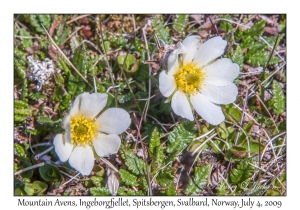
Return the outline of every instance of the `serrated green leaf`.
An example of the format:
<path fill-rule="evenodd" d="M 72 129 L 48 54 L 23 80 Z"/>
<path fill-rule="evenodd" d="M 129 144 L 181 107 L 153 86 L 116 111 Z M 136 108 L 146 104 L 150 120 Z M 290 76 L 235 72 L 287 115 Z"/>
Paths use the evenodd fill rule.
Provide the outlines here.
<path fill-rule="evenodd" d="M 63 44 L 68 37 L 71 33 L 71 31 L 69 27 L 64 27 L 63 31 L 60 35 L 60 37 L 59 35 L 56 41 L 56 44 L 59 45 Z"/>
<path fill-rule="evenodd" d="M 38 15 L 31 15 L 33 14 L 29 15 L 31 25 L 35 28 L 36 31 L 41 33 L 42 34 L 46 34 L 44 30 L 41 26 L 40 22 L 38 18 Z"/>
<path fill-rule="evenodd" d="M 269 53 L 265 51 L 257 51 L 252 53 L 252 51 L 250 51 L 245 54 L 245 62 L 248 64 L 250 64 L 256 67 L 263 66 L 265 66 L 267 63 L 269 59 Z M 270 64 L 276 64 L 281 61 L 280 59 L 276 57 L 272 57 L 269 63 Z"/>
<path fill-rule="evenodd" d="M 14 115 L 14 122 L 17 123 L 21 123 L 25 121 L 26 120 L 26 116 L 18 115 Z"/>
<path fill-rule="evenodd" d="M 135 194 L 134 190 L 127 188 L 121 187 L 118 189 L 118 193 L 116 193 L 120 196 L 134 196 Z"/>
<path fill-rule="evenodd" d="M 49 186 L 45 183 L 38 181 L 36 181 L 31 184 L 27 185 L 24 187 L 24 191 L 29 195 L 42 195 L 43 191 L 44 193 L 48 187 Z"/>
<path fill-rule="evenodd" d="M 241 47 L 239 46 L 238 45 L 234 51 L 232 49 L 229 53 L 229 57 L 231 58 L 232 62 L 238 64 L 240 68 L 240 71 L 244 70 L 243 69 L 244 62 L 244 58 Z"/>
<path fill-rule="evenodd" d="M 29 32 L 25 31 L 27 30 L 23 28 L 23 29 L 20 30 L 20 35 L 22 36 L 21 41 L 24 48 L 25 49 L 31 48 L 33 43 L 31 38 L 29 37 L 31 36 Z"/>
<path fill-rule="evenodd" d="M 125 164 L 128 168 L 130 170 L 135 174 L 138 175 L 143 175 L 146 169 L 145 162 L 141 159 L 136 156 L 132 151 L 126 150 L 122 150 L 121 153 L 121 158 L 125 160 Z"/>
<path fill-rule="evenodd" d="M 109 196 L 111 195 L 108 188 L 100 187 L 92 187 L 94 188 L 90 188 L 90 191 L 91 195 L 96 196 Z"/>
<path fill-rule="evenodd" d="M 275 80 L 273 80 L 272 87 L 273 96 L 274 104 L 273 103 L 274 108 L 274 112 L 278 115 L 284 112 L 285 108 L 285 97 L 282 89 L 279 83 Z"/>
<path fill-rule="evenodd" d="M 55 121 L 54 121 L 47 117 L 41 116 L 40 115 L 37 119 L 37 123 L 38 122 L 42 124 L 52 125 L 59 124 L 62 120 L 63 119 L 59 119 Z"/>
<path fill-rule="evenodd" d="M 125 184 L 125 185 L 130 186 L 136 186 L 138 185 L 137 181 L 137 177 L 134 175 L 123 169 L 120 169 L 119 172 L 122 182 L 126 183 Z"/>
<path fill-rule="evenodd" d="M 62 70 L 63 70 L 64 74 L 68 75 L 70 74 L 70 70 L 69 65 L 65 60 L 63 57 L 60 57 L 58 61 L 58 68 Z"/>
<path fill-rule="evenodd" d="M 174 177 L 174 175 L 173 175 L 168 171 L 164 169 L 165 170 L 161 170 L 156 178 L 157 183 L 162 187 L 166 187 L 169 186 L 172 181 L 173 183 Z"/>
<path fill-rule="evenodd" d="M 171 38 L 170 39 L 169 29 L 166 25 L 166 28 L 163 24 L 163 21 L 161 16 L 159 14 L 158 16 L 154 18 L 152 22 L 153 26 L 154 29 L 159 39 L 163 40 L 166 44 L 171 44 L 173 42 Z"/>
<path fill-rule="evenodd" d="M 14 70 L 15 70 L 17 75 L 22 79 L 25 79 L 26 77 L 26 69 L 23 64 L 19 61 L 18 60 L 17 58 L 14 58 Z"/>
<path fill-rule="evenodd" d="M 29 97 L 34 100 L 40 100 L 38 99 L 42 100 L 45 99 L 46 96 L 42 93 L 38 92 L 33 92 L 33 91 L 29 93 Z"/>
<path fill-rule="evenodd" d="M 65 94 L 67 95 L 63 96 L 63 98 L 60 104 L 60 110 L 68 110 L 70 106 L 71 95 L 69 94 Z"/>
<path fill-rule="evenodd" d="M 30 109 L 28 108 L 23 108 L 19 109 L 16 109 L 14 110 L 14 114 L 17 115 L 30 116 Z"/>
<path fill-rule="evenodd" d="M 252 37 L 252 39 L 256 39 L 261 36 L 264 31 L 264 29 L 266 22 L 263 20 L 259 20 L 261 21 L 256 22 L 251 28 L 244 31 L 243 32 L 243 37 Z"/>
<path fill-rule="evenodd" d="M 164 156 L 163 149 L 162 145 L 160 141 L 160 134 L 157 128 L 155 128 L 150 138 L 150 142 L 149 149 L 151 153 L 154 157 L 155 162 L 160 163 L 158 164 L 163 164 L 164 162 Z"/>
<path fill-rule="evenodd" d="M 172 182 L 171 182 L 166 190 L 166 195 L 169 196 L 176 196 L 177 194 L 175 184 Z"/>
<path fill-rule="evenodd" d="M 181 123 L 180 126 L 175 127 L 173 132 L 168 136 L 168 141 L 169 143 L 167 147 L 167 153 L 172 153 L 176 151 L 180 151 L 188 145 L 196 136 L 196 131 L 190 128 L 194 126 L 194 123 L 192 122 L 185 121 Z"/>
<path fill-rule="evenodd" d="M 188 22 L 189 15 L 183 14 L 178 14 L 174 20 L 173 24 L 173 28 L 177 30 L 178 32 L 183 33 L 184 33 L 184 30 Z"/>
<path fill-rule="evenodd" d="M 20 144 L 16 143 L 15 142 L 14 147 L 15 153 L 16 155 L 21 157 L 26 158 L 26 154 L 24 149 Z"/>
<path fill-rule="evenodd" d="M 45 164 L 45 165 L 39 168 L 39 172 L 42 178 L 46 181 L 57 182 L 61 180 L 61 173 L 59 169 L 55 166 L 51 164 Z"/>
<path fill-rule="evenodd" d="M 92 182 L 96 187 L 100 187 L 102 184 L 101 183 L 103 179 L 102 177 L 96 176 L 92 176 L 90 179 Z"/>
<path fill-rule="evenodd" d="M 64 92 L 63 87 L 59 85 L 57 87 L 56 85 L 53 91 L 53 94 L 52 99 L 58 102 L 61 100 L 62 100 Z"/>
<path fill-rule="evenodd" d="M 194 176 L 189 179 L 188 185 L 185 191 L 185 194 L 192 195 L 198 192 L 201 192 L 205 186 L 206 186 L 208 181 L 208 177 L 210 170 L 211 166 L 209 165 L 204 165 L 206 166 L 199 167 L 195 167 Z"/>
<path fill-rule="evenodd" d="M 235 168 L 231 170 L 230 176 L 231 182 L 236 183 L 240 183 L 243 181 L 244 181 L 253 175 L 255 168 L 255 167 L 251 165 L 252 163 L 252 159 L 250 158 L 245 158 L 247 159 L 242 159 Z"/>
<path fill-rule="evenodd" d="M 229 33 L 232 29 L 232 24 L 230 22 L 222 20 L 221 22 L 220 20 L 220 25 L 219 27 L 220 29 Z M 224 16 L 221 18 L 225 19 L 229 19 L 230 21 L 230 16 L 226 15 L 222 15 Z"/>
<path fill-rule="evenodd" d="M 231 194 L 230 191 L 227 186 L 224 180 L 222 180 L 218 183 L 217 190 L 217 195 L 220 196 L 226 196 Z"/>
<path fill-rule="evenodd" d="M 41 24 L 44 24 L 42 25 L 46 28 L 49 28 L 51 24 L 51 16 L 48 14 L 38 14 L 37 17 L 39 20 Z"/>

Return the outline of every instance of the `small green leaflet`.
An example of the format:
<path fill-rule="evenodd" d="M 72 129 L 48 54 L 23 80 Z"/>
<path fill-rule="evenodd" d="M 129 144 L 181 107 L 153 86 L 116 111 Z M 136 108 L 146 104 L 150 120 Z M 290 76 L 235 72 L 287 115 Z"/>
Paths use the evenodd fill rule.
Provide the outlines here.
<path fill-rule="evenodd" d="M 191 176 L 189 180 L 187 188 L 185 191 L 186 194 L 191 195 L 196 194 L 194 193 L 200 192 L 202 191 L 204 186 L 206 186 L 206 185 L 208 181 L 208 177 L 210 170 L 211 166 L 209 165 L 204 165 L 206 166 L 199 167 L 195 167 L 194 176 Z"/>
<path fill-rule="evenodd" d="M 278 115 L 284 112 L 285 108 L 285 97 L 282 89 L 278 82 L 275 80 L 273 80 L 272 87 L 273 95 L 274 105 L 273 103 L 274 108 L 274 112 Z"/>

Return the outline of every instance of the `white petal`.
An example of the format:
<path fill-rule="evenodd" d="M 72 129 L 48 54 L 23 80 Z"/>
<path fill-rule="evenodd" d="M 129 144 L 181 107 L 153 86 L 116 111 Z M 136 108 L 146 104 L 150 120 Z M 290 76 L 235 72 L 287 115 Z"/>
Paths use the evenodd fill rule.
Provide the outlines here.
<path fill-rule="evenodd" d="M 178 48 L 174 50 L 173 50 L 170 54 L 168 58 L 168 75 L 172 75 L 176 74 L 176 73 L 179 68 L 178 55 L 186 53 L 186 49 L 184 45 L 180 42 L 178 42 L 176 46 Z"/>
<path fill-rule="evenodd" d="M 81 94 L 76 97 L 74 102 L 73 103 L 72 108 L 71 106 L 70 114 L 69 114 L 71 117 L 78 114 L 79 112 L 79 108 L 81 101 L 82 94 L 83 95 L 88 94 L 90 94 L 85 92 Z"/>
<path fill-rule="evenodd" d="M 183 92 L 179 90 L 173 95 L 171 103 L 172 108 L 174 112 L 178 115 L 191 121 L 195 120 L 194 119 L 190 105 L 186 96 Z"/>
<path fill-rule="evenodd" d="M 76 146 L 71 155 L 69 159 L 69 164 L 83 175 L 89 175 L 93 168 L 94 164 L 94 155 L 91 147 L 89 146 Z"/>
<path fill-rule="evenodd" d="M 73 145 L 67 142 L 68 141 L 63 142 L 62 134 L 57 134 L 54 139 L 53 142 L 55 149 L 55 151 L 58 156 L 60 160 L 60 161 L 64 162 L 68 160 L 70 156 L 73 149 Z"/>
<path fill-rule="evenodd" d="M 99 131 L 101 131 L 110 134 L 120 134 L 126 130 L 130 125 L 131 124 L 131 120 L 129 114 L 124 110 L 120 108 L 109 108 L 99 116 L 100 117 L 96 120 L 99 126 Z"/>
<path fill-rule="evenodd" d="M 191 103 L 193 104 L 194 108 L 199 115 L 208 122 L 213 125 L 217 125 L 221 123 L 225 118 L 220 105 L 217 105 L 209 101 L 206 97 L 199 93 L 199 94 L 194 95 L 190 96 Z"/>
<path fill-rule="evenodd" d="M 89 93 L 85 94 L 82 94 L 81 98 L 80 109 L 80 113 L 81 113 L 86 117 L 92 118 L 96 117 L 99 113 L 105 106 L 107 102 L 108 95 L 104 93 L 103 94 L 99 93 L 94 93 L 90 94 Z"/>
<path fill-rule="evenodd" d="M 69 143 L 71 142 L 71 134 L 70 119 L 70 115 L 69 115 L 65 117 L 63 121 L 63 128 L 65 129 L 64 136 L 65 139 L 64 140 Z"/>
<path fill-rule="evenodd" d="M 204 85 L 201 91 L 201 95 L 202 94 L 209 100 L 214 103 L 219 104 L 228 104 L 234 102 L 236 99 L 238 92 L 237 86 L 235 84 L 231 83 L 229 85 L 225 86 L 218 86 L 212 85 L 207 83 L 207 84 Z"/>
<path fill-rule="evenodd" d="M 98 134 L 98 136 L 93 142 L 94 148 L 98 156 L 99 155 L 101 157 L 108 156 L 108 155 L 117 153 L 119 149 L 121 142 L 121 140 L 119 136 L 115 134 L 105 135 L 107 134 Z"/>
<path fill-rule="evenodd" d="M 184 39 L 183 44 L 186 48 L 186 54 L 184 55 L 183 64 L 185 65 L 191 62 L 193 59 L 195 55 L 196 51 L 197 51 L 200 44 L 200 37 L 195 35 L 191 35 L 193 36 L 188 36 L 188 37 Z"/>
<path fill-rule="evenodd" d="M 176 82 L 174 76 L 171 76 L 167 75 L 165 71 L 162 71 L 159 76 L 159 86 L 160 92 L 161 92 L 163 96 L 167 97 L 171 95 L 174 91 L 176 87 Z"/>
<path fill-rule="evenodd" d="M 196 53 L 195 55 L 194 62 L 198 63 L 198 66 L 201 67 L 207 64 L 214 59 L 217 58 L 223 54 L 226 46 L 227 45 L 227 41 L 224 40 L 220 37 L 213 37 L 201 45 L 199 49 Z"/>
<path fill-rule="evenodd" d="M 239 66 L 231 61 L 230 59 L 226 58 L 222 58 L 210 65 L 205 68 L 207 78 L 205 79 L 205 83 L 209 83 L 218 86 L 225 86 L 233 82 L 234 79 L 238 76 L 239 72 Z"/>

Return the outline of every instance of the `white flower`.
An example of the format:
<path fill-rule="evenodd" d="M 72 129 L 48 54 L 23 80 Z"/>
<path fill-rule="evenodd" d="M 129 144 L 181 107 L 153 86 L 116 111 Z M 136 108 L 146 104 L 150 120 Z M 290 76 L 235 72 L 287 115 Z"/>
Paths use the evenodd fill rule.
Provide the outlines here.
<path fill-rule="evenodd" d="M 168 61 L 168 71 L 162 71 L 159 76 L 159 88 L 163 96 L 168 97 L 172 97 L 171 105 L 174 112 L 178 115 L 193 121 L 194 119 L 190 103 L 199 115 L 211 124 L 216 125 L 222 122 L 225 118 L 220 105 L 218 104 L 228 104 L 234 102 L 239 91 L 233 81 L 239 75 L 239 66 L 227 58 L 215 59 L 221 56 L 224 52 L 227 42 L 220 37 L 214 37 L 202 44 L 199 36 L 189 36 L 182 43 L 180 42 L 176 44 L 176 49 L 171 52 Z"/>
<path fill-rule="evenodd" d="M 89 175 L 93 168 L 94 164 L 94 151 L 99 157 L 107 156 L 111 154 L 117 153 L 121 143 L 121 139 L 118 135 L 125 131 L 129 126 L 131 122 L 130 116 L 125 110 L 118 108 L 109 108 L 99 115 L 107 103 L 107 94 L 93 93 L 92 94 L 86 93 L 81 93 L 76 99 L 70 111 L 70 113 L 63 121 L 63 126 L 65 130 L 64 134 L 59 134 L 55 136 L 54 141 L 55 150 L 57 154 L 62 162 L 69 160 L 69 164 L 83 175 Z"/>

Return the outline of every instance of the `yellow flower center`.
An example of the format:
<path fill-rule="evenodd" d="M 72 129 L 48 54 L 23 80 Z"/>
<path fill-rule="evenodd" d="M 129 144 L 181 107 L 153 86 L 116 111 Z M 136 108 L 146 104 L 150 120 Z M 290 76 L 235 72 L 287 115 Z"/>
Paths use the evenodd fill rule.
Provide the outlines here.
<path fill-rule="evenodd" d="M 204 84 L 203 80 L 204 81 L 206 74 L 194 63 L 193 62 L 181 67 L 178 71 L 178 72 L 175 76 L 176 83 L 178 88 L 185 92 L 187 94 L 195 94 L 200 91 L 202 87 Z"/>
<path fill-rule="evenodd" d="M 72 143 L 83 145 L 87 144 L 91 144 L 97 135 L 97 131 L 99 126 L 95 121 L 94 119 L 90 119 L 86 118 L 83 116 L 75 116 L 71 118 L 71 127 Z"/>

